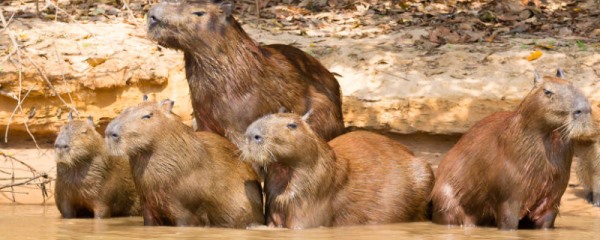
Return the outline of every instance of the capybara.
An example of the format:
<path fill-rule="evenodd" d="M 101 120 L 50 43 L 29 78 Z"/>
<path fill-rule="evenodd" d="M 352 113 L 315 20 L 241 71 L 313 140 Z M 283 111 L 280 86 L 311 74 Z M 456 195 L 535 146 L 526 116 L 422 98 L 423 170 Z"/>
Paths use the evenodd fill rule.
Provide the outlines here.
<path fill-rule="evenodd" d="M 579 156 L 579 160 L 577 166 L 577 174 L 586 194 L 586 200 L 595 206 L 600 206 L 600 144 L 595 138 L 595 141 L 587 141 L 576 144 L 576 151 Z"/>
<path fill-rule="evenodd" d="M 339 136 L 328 143 L 319 137 L 308 125 L 306 115 L 302 117 L 292 113 L 278 113 L 265 116 L 251 124 L 246 131 L 246 143 L 241 146 L 242 159 L 264 167 L 266 174 L 264 185 L 266 200 L 265 216 L 267 225 L 297 229 L 324 226 L 334 226 L 389 223 L 426 220 L 428 205 L 428 198 L 434 182 L 434 177 L 429 163 L 414 156 L 412 152 L 401 144 L 381 135 L 364 131 L 355 131 Z"/>
<path fill-rule="evenodd" d="M 261 185 L 256 174 L 249 165 L 239 160 L 236 147 L 225 138 L 210 132 L 194 132 L 192 128 L 182 123 L 180 118 L 171 112 L 174 102 L 167 99 L 160 102 L 146 102 L 126 109 L 107 126 L 105 138 L 113 154 L 129 156 L 134 182 L 140 194 L 144 225 L 207 226 L 242 228 L 252 225 L 259 225 L 264 223 Z"/>
<path fill-rule="evenodd" d="M 595 134 L 594 125 L 591 119 L 591 109 L 587 99 L 571 82 L 564 80 L 562 71 L 558 69 L 556 77 L 547 76 L 541 79 L 536 71 L 534 79 L 534 87 L 519 105 L 515 111 L 494 113 L 480 121 L 467 131 L 441 161 L 437 170 L 436 180 L 431 197 L 433 208 L 433 222 L 440 224 L 494 226 L 504 230 L 513 230 L 519 228 L 553 228 L 561 197 L 566 189 L 570 175 L 570 168 L 573 156 L 573 140 L 592 138 Z"/>
<path fill-rule="evenodd" d="M 243 141 L 243 135 L 248 125 L 263 115 L 276 112 L 282 106 L 293 112 L 303 113 L 310 109 L 315 110 L 310 124 L 318 135 L 327 140 L 331 139 L 343 133 L 344 129 L 339 84 L 333 75 L 313 57 L 292 46 L 279 44 L 261 46 L 249 37 L 232 15 L 233 6 L 230 1 L 208 0 L 165 0 L 153 7 L 148 14 L 148 37 L 166 47 L 183 51 L 187 78 L 191 94 L 192 105 L 199 130 L 210 131 L 226 137 L 238 145 Z"/>
<path fill-rule="evenodd" d="M 86 121 L 74 120 L 69 112 L 69 122 L 62 127 L 55 142 L 55 150 L 57 166 L 57 174 L 55 190 L 55 202 L 63 218 L 75 218 L 86 217 L 105 218 L 110 217 L 140 215 L 140 209 L 139 198 L 133 183 L 128 160 L 122 157 L 115 157 L 110 155 L 101 135 L 96 131 L 91 116 Z"/>

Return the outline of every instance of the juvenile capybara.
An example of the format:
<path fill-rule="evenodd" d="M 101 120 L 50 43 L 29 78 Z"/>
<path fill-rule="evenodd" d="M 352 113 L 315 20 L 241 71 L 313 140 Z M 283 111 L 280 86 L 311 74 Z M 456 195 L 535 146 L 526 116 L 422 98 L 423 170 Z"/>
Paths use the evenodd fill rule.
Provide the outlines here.
<path fill-rule="evenodd" d="M 595 206 L 600 206 L 600 143 L 597 140 L 593 141 L 589 141 L 578 143 L 576 148 L 579 159 L 577 166 L 577 174 L 586 194 L 586 200 Z"/>
<path fill-rule="evenodd" d="M 364 131 L 356 131 L 339 136 L 328 143 L 323 140 L 311 129 L 306 121 L 307 114 L 303 117 L 290 113 L 279 113 L 260 118 L 249 126 L 246 132 L 246 143 L 241 146 L 242 159 L 264 167 L 266 174 L 264 185 L 266 200 L 265 216 L 267 225 L 297 229 L 324 226 L 335 226 L 400 222 L 426 220 L 428 198 L 432 188 L 434 179 L 429 163 L 414 156 L 412 152 L 402 145 L 384 136 Z"/>
<path fill-rule="evenodd" d="M 282 106 L 293 112 L 303 113 L 310 109 L 315 110 L 311 120 L 311 126 L 319 136 L 327 140 L 332 139 L 344 132 L 340 87 L 334 76 L 316 59 L 295 47 L 279 44 L 260 46 L 249 37 L 232 15 L 233 6 L 230 1 L 208 0 L 165 0 L 153 7 L 148 14 L 148 37 L 166 47 L 183 51 L 192 104 L 199 130 L 210 131 L 226 137 L 236 144 L 243 142 L 243 135 L 248 125 L 263 115 L 276 112 Z"/>
<path fill-rule="evenodd" d="M 63 218 L 75 218 L 86 217 L 105 218 L 109 217 L 139 215 L 140 211 L 139 197 L 133 184 L 128 159 L 120 157 L 114 157 L 110 155 L 101 135 L 96 131 L 91 117 L 85 121 L 73 120 L 69 113 L 69 122 L 62 127 L 55 142 L 55 150 L 57 166 L 57 175 L 55 189 L 55 202 Z"/>
<path fill-rule="evenodd" d="M 145 225 L 208 226 L 242 228 L 252 225 L 259 225 L 264 223 L 261 187 L 257 176 L 250 166 L 240 161 L 237 154 L 237 148 L 225 138 L 210 132 L 194 132 L 192 128 L 182 123 L 180 118 L 171 112 L 173 101 L 164 100 L 159 103 L 153 102 L 145 102 L 125 110 L 106 127 L 106 140 L 113 154 L 129 156 L 134 182 L 140 195 L 142 206 L 142 213 Z"/>
<path fill-rule="evenodd" d="M 566 189 L 570 175 L 570 168 L 573 156 L 573 140 L 592 138 L 595 132 L 591 118 L 591 108 L 585 96 L 571 82 L 564 80 L 562 70 L 557 70 L 557 77 L 546 76 L 542 80 L 536 72 L 534 79 L 534 87 L 519 105 L 515 111 L 494 113 L 477 123 L 465 133 L 439 164 L 431 199 L 433 207 L 433 222 L 440 224 L 494 226 L 504 230 L 513 230 L 519 228 L 553 228 L 561 197 Z"/>

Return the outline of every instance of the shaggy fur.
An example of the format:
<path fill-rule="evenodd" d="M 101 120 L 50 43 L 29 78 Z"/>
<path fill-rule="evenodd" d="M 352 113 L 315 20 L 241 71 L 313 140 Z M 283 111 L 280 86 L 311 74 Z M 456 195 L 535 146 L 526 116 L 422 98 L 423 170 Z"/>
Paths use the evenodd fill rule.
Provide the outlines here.
<path fill-rule="evenodd" d="M 76 121 L 70 120 L 66 125 L 62 127 L 55 142 L 55 148 L 57 167 L 57 176 L 55 190 L 55 202 L 63 218 L 89 217 L 102 218 L 122 216 L 140 215 L 139 199 L 132 180 L 129 164 L 126 158 L 110 156 L 102 137 L 95 129 L 92 120 L 88 119 L 87 121 Z"/>
<path fill-rule="evenodd" d="M 284 107 L 293 112 L 304 113 L 309 109 L 315 109 L 310 124 L 318 135 L 327 140 L 331 139 L 343 133 L 344 129 L 341 107 L 341 95 L 339 85 L 334 76 L 314 58 L 298 49 L 287 45 L 280 44 L 260 46 L 247 35 L 231 14 L 233 6 L 228 1 L 183 1 L 164 1 L 152 8 L 148 15 L 148 34 L 151 39 L 166 47 L 180 50 L 184 52 L 186 70 L 197 127 L 202 131 L 210 131 L 226 137 L 238 145 L 243 141 L 243 134 L 249 124 L 263 115 L 277 112 L 280 107 Z"/>
<path fill-rule="evenodd" d="M 351 132 L 340 136 L 327 143 L 311 130 L 308 124 L 297 115 L 289 113 L 281 113 L 263 117 L 250 125 L 246 133 L 246 142 L 242 147 L 242 159 L 263 166 L 266 171 L 265 190 L 267 200 L 265 212 L 267 225 L 272 226 L 292 228 L 309 228 L 323 226 L 335 226 L 365 224 L 376 224 L 425 220 L 428 206 L 427 200 L 433 184 L 433 173 L 430 166 L 427 162 L 417 158 L 404 146 L 386 137 L 373 133 L 362 131 Z"/>
<path fill-rule="evenodd" d="M 209 132 L 195 132 L 189 127 L 182 123 L 179 118 L 171 112 L 173 101 L 165 100 L 160 103 L 148 102 L 127 109 L 111 122 L 106 129 L 106 140 L 113 153 L 129 156 L 135 184 L 140 194 L 145 225 L 210 226 L 240 228 L 263 223 L 262 190 L 257 176 L 248 164 L 241 162 L 238 158 L 236 147 L 223 137 Z"/>
<path fill-rule="evenodd" d="M 515 111 L 495 113 L 483 119 L 466 132 L 440 163 L 437 171 L 436 182 L 432 191 L 433 221 L 440 224 L 463 225 L 479 225 L 496 226 L 500 229 L 535 228 L 552 228 L 557 215 L 560 199 L 567 187 L 573 154 L 573 139 L 592 137 L 595 132 L 591 119 L 591 108 L 586 98 L 572 83 L 557 77 L 545 77 L 541 80 L 536 73 L 535 86 Z M 562 76 L 562 71 L 557 75 Z"/>

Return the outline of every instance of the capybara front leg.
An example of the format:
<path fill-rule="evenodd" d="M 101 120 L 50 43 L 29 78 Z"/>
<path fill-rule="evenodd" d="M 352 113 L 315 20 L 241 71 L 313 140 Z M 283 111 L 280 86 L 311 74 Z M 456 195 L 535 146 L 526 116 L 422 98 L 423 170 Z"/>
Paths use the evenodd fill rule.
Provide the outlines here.
<path fill-rule="evenodd" d="M 470 225 L 470 221 L 466 221 L 466 217 L 463 208 L 460 206 L 453 205 L 455 206 L 450 207 L 447 209 L 442 210 L 434 207 L 432 214 L 432 222 L 437 224 L 450 225 Z"/>
<path fill-rule="evenodd" d="M 503 230 L 517 230 L 519 223 L 519 217 L 520 203 L 507 201 L 502 203 L 497 212 L 496 220 L 498 229 Z"/>
<path fill-rule="evenodd" d="M 76 216 L 76 211 L 74 207 L 68 202 L 70 201 L 64 201 L 59 205 L 61 206 L 60 209 L 59 209 L 63 218 L 75 218 Z"/>
<path fill-rule="evenodd" d="M 594 175 L 592 178 L 592 183 L 593 185 L 591 189 L 591 196 L 590 203 L 594 205 L 595 206 L 600 207 L 600 176 L 596 176 L 598 175 L 597 173 L 595 177 Z"/>
<path fill-rule="evenodd" d="M 103 203 L 99 202 L 95 202 L 94 205 L 93 209 L 94 213 L 94 218 L 107 218 L 111 217 L 111 214 L 109 206 Z"/>
<path fill-rule="evenodd" d="M 147 207 L 143 207 L 142 209 L 142 213 L 144 221 L 144 225 L 147 226 L 157 226 L 158 224 L 157 219 L 152 215 L 151 211 L 149 211 Z"/>
<path fill-rule="evenodd" d="M 539 218 L 535 220 L 535 226 L 533 226 L 537 229 L 543 229 L 554 228 L 554 225 L 555 219 L 557 215 L 557 211 L 555 210 L 548 210 L 546 213 Z"/>

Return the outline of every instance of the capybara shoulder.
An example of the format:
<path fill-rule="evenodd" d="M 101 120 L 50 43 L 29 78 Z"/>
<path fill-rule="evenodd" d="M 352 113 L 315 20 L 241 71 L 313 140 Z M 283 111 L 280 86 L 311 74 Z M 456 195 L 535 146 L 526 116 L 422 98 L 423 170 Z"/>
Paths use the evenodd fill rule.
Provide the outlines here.
<path fill-rule="evenodd" d="M 154 6 L 148 13 L 148 37 L 164 46 L 183 51 L 186 65 L 186 75 L 189 85 L 196 122 L 198 129 L 204 131 L 210 131 L 226 137 L 238 145 L 243 141 L 243 134 L 250 123 L 264 115 L 276 112 L 282 106 L 293 112 L 305 112 L 309 109 L 313 109 L 314 113 L 310 124 L 318 135 L 327 140 L 331 139 L 343 133 L 344 129 L 341 107 L 341 94 L 339 84 L 333 75 L 315 58 L 295 47 L 279 44 L 261 46 L 251 39 L 232 15 L 233 4 L 228 1 L 207 0 L 193 1 L 164 1 Z"/>
<path fill-rule="evenodd" d="M 495 113 L 483 119 L 466 132 L 440 163 L 431 197 L 433 208 L 433 221 L 441 224 L 464 225 L 491 225 L 503 229 L 532 228 L 553 228 L 561 196 L 567 187 L 573 155 L 573 139 L 586 139 L 596 135 L 591 119 L 591 109 L 586 97 L 570 82 L 562 79 L 563 73 L 559 70 L 556 77 L 547 77 L 541 78 L 536 74 L 533 90 L 528 94 L 515 111 Z"/>
<path fill-rule="evenodd" d="M 106 130 L 106 139 L 113 153 L 128 156 L 130 160 L 135 184 L 140 194 L 145 225 L 210 226 L 244 228 L 248 226 L 263 223 L 261 187 L 257 175 L 248 164 L 239 161 L 236 148 L 231 142 L 219 135 L 208 132 L 195 132 L 171 112 L 173 101 L 164 100 L 160 102 L 145 102 L 125 110 L 109 124 Z"/>
<path fill-rule="evenodd" d="M 69 122 L 62 127 L 55 142 L 55 150 L 57 166 L 57 176 L 55 190 L 55 202 L 63 218 L 88 217 L 104 218 L 106 217 L 140 215 L 139 199 L 133 183 L 128 162 L 126 158 L 110 156 L 102 137 L 95 129 L 92 119 L 88 117 L 87 121 L 73 120 L 69 113 Z"/>
<path fill-rule="evenodd" d="M 378 134 L 362 131 L 351 132 L 337 137 L 328 143 L 321 139 L 306 122 L 307 114 L 303 117 L 290 113 L 281 113 L 266 116 L 251 124 L 246 131 L 246 143 L 242 147 L 242 159 L 262 166 L 266 169 L 265 190 L 267 199 L 265 213 L 268 225 L 292 228 L 308 228 L 322 226 L 336 226 L 366 224 L 375 224 L 421 220 L 425 220 L 427 211 L 427 200 L 433 184 L 433 174 L 430 166 L 427 162 L 414 157 L 411 151 L 399 143 Z"/>

